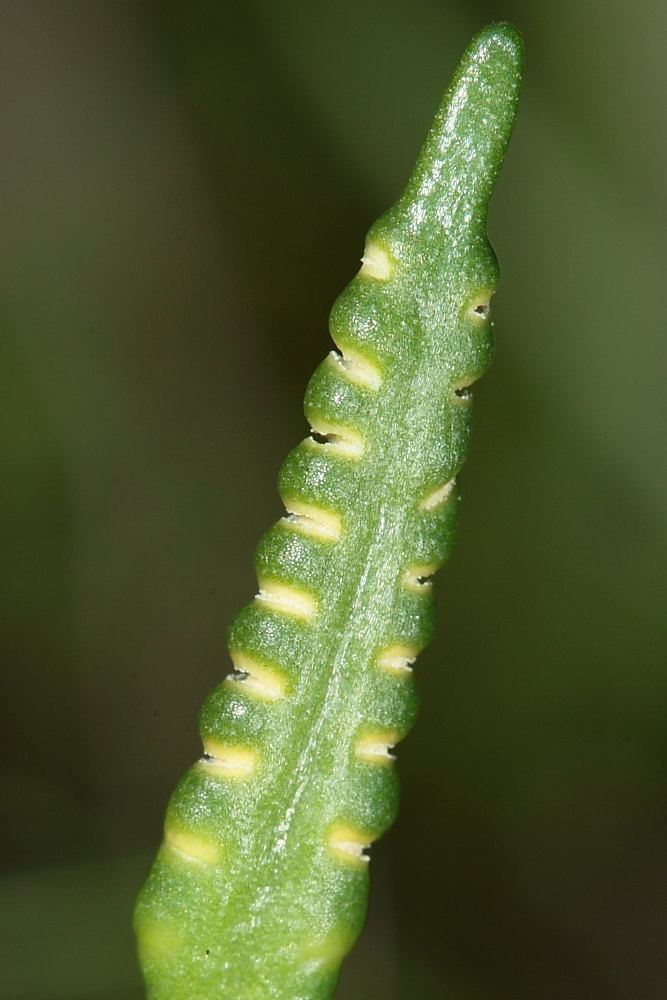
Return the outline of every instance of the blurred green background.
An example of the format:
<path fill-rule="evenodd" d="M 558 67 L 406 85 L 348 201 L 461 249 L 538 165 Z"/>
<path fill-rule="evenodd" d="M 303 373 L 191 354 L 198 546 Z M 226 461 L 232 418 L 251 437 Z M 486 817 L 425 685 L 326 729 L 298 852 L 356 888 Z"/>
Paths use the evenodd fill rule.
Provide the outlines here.
<path fill-rule="evenodd" d="M 475 445 L 462 479 L 464 499 L 458 552 L 438 580 L 439 637 L 417 664 L 422 706 L 419 723 L 400 751 L 402 816 L 374 852 L 371 920 L 342 977 L 340 1000 L 659 1000 L 667 993 L 667 627 L 662 586 L 667 555 L 665 224 L 667 6 L 656 1 L 504 0 L 301 0 L 10 1 L 0 3 L 0 259 L 2 492 L 3 874 L 0 886 L 0 1000 L 140 1000 L 130 927 L 132 902 L 159 838 L 164 805 L 176 778 L 199 752 L 195 715 L 205 695 L 228 669 L 224 633 L 233 614 L 254 592 L 251 552 L 262 530 L 282 513 L 274 480 L 283 454 L 305 433 L 300 404 L 306 378 L 328 348 L 326 318 L 333 299 L 358 268 L 366 227 L 398 194 L 456 60 L 474 32 L 491 19 L 512 19 L 526 35 L 527 75 L 520 118 L 492 208 L 489 228 L 504 274 L 494 305 L 498 346 L 496 365 L 476 389 Z"/>

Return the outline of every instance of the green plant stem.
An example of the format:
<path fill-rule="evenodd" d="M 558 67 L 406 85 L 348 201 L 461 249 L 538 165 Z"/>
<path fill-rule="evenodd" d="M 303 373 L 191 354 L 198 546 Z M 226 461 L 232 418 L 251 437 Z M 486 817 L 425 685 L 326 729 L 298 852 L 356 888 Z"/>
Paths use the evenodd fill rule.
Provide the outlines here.
<path fill-rule="evenodd" d="M 431 577 L 452 548 L 458 498 L 455 478 L 469 451 L 471 387 L 493 356 L 489 303 L 498 279 L 497 263 L 486 236 L 487 206 L 514 121 L 521 78 L 522 44 L 514 28 L 498 23 L 483 30 L 469 46 L 446 93 L 404 195 L 369 231 L 360 272 L 334 303 L 330 331 L 336 347 L 315 372 L 306 392 L 305 410 L 312 432 L 286 459 L 278 481 L 287 514 L 263 536 L 256 555 L 259 594 L 233 621 L 228 642 L 235 671 L 208 697 L 199 719 L 205 755 L 183 777 L 168 806 L 164 842 L 137 905 L 136 922 L 142 963 L 151 1000 L 325 1000 L 333 995 L 342 959 L 359 934 L 367 907 L 369 847 L 392 823 L 398 801 L 392 749 L 412 726 L 416 706 L 411 663 L 430 638 L 433 620 Z"/>

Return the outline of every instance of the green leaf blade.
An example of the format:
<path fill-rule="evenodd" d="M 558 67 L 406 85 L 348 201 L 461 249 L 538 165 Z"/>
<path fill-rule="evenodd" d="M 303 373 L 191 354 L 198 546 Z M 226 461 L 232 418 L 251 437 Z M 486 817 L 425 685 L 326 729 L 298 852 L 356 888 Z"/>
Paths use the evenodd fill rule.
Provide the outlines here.
<path fill-rule="evenodd" d="M 467 455 L 470 433 L 470 384 L 486 369 L 493 351 L 488 306 L 498 272 L 486 238 L 486 208 L 514 120 L 521 70 L 520 36 L 508 25 L 492 25 L 473 39 L 446 95 L 404 195 L 370 230 L 361 270 L 333 306 L 330 331 L 337 347 L 316 371 L 306 392 L 305 413 L 313 431 L 288 457 L 278 479 L 287 514 L 262 537 L 256 556 L 259 593 L 231 624 L 230 650 L 236 671 L 207 700 L 200 718 L 204 755 L 183 778 L 169 805 L 163 846 L 137 906 L 136 921 L 145 975 L 151 1000 L 212 1000 L 217 997 L 265 1000 L 324 1000 L 332 995 L 341 962 L 363 925 L 368 888 L 368 848 L 392 823 L 398 803 L 392 749 L 412 726 L 417 704 L 411 665 L 434 629 L 431 577 L 453 546 L 458 496 L 455 478 Z"/>

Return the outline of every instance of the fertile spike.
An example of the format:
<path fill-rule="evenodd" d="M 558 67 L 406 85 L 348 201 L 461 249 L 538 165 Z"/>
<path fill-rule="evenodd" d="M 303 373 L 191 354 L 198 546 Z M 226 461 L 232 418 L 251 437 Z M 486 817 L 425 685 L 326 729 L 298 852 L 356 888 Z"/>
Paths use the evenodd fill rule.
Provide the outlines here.
<path fill-rule="evenodd" d="M 313 433 L 291 452 L 280 471 L 279 487 L 288 513 L 261 539 L 256 558 L 259 592 L 231 623 L 230 644 L 236 672 L 208 697 L 199 719 L 205 754 L 185 775 L 169 803 L 163 845 L 138 901 L 135 926 L 150 1000 L 326 1000 L 333 995 L 341 961 L 361 930 L 366 908 L 369 847 L 391 824 L 397 805 L 392 749 L 410 728 L 415 712 L 412 663 L 431 635 L 433 613 L 430 576 L 447 559 L 452 546 L 458 498 L 455 479 L 469 449 L 471 384 L 487 367 L 493 350 L 488 305 L 497 282 L 497 263 L 485 235 L 487 205 L 514 121 L 521 78 L 522 49 L 519 34 L 508 24 L 495 24 L 480 32 L 467 50 L 442 103 L 404 195 L 370 230 L 360 272 L 334 303 L 330 330 L 337 348 L 315 372 L 306 392 L 305 412 Z"/>

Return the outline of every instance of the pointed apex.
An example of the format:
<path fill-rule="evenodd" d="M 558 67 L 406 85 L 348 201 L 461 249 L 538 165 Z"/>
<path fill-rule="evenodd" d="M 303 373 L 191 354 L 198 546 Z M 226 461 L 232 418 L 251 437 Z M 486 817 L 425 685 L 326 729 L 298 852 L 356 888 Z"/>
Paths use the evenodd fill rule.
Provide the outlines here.
<path fill-rule="evenodd" d="M 395 207 L 400 215 L 407 214 L 411 231 L 415 234 L 426 227 L 444 229 L 455 238 L 459 227 L 469 228 L 470 223 L 484 223 L 489 200 L 503 160 L 516 115 L 522 79 L 523 45 L 520 33 L 509 23 L 492 23 L 478 33 L 465 51 L 450 85 L 444 95 L 406 190 Z"/>

